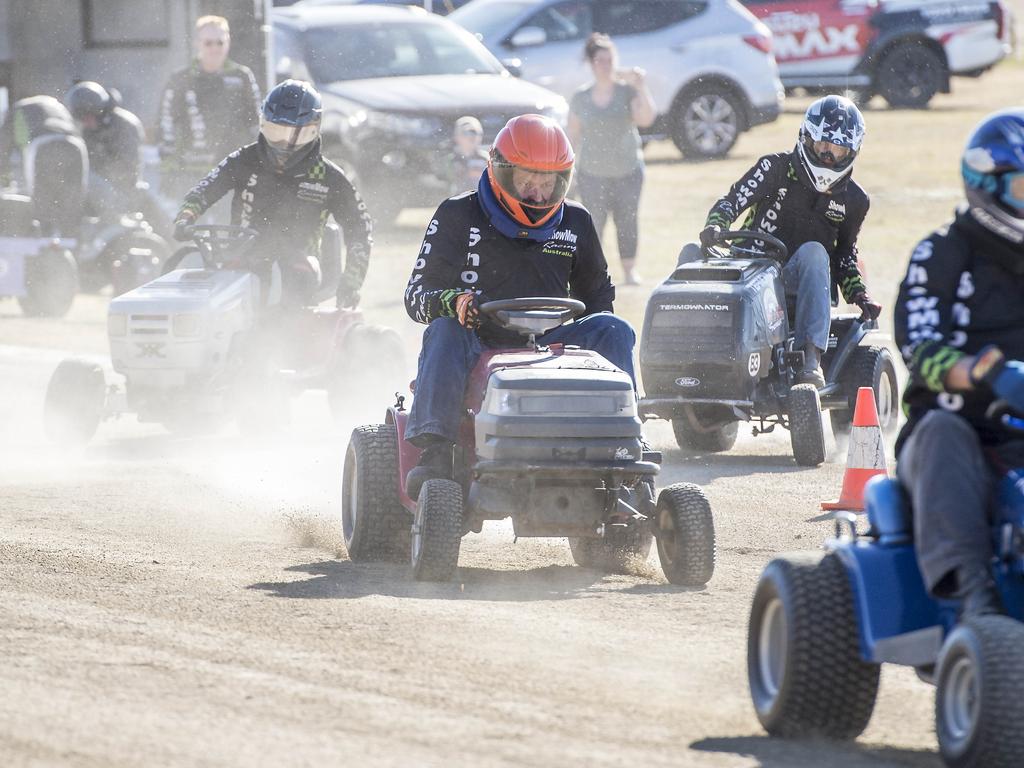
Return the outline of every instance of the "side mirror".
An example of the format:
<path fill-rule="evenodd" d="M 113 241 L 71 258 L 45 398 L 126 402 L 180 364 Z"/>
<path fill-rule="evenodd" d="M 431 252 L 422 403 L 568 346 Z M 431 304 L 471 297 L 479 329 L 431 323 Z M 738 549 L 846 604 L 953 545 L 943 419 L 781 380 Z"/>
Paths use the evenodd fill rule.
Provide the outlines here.
<path fill-rule="evenodd" d="M 505 68 L 513 77 L 520 78 L 522 77 L 522 61 L 518 58 L 507 58 L 500 61 Z"/>
<path fill-rule="evenodd" d="M 547 42 L 547 36 L 545 30 L 539 27 L 528 26 L 521 28 L 514 33 L 510 40 L 511 47 L 516 48 L 524 48 L 540 46 Z"/>

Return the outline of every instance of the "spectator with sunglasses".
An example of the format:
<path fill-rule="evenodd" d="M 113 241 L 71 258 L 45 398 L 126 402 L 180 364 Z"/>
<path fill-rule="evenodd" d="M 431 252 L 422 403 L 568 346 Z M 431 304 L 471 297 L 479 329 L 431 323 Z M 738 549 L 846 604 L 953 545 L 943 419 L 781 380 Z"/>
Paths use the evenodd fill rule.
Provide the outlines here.
<path fill-rule="evenodd" d="M 761 157 L 709 211 L 704 230 L 700 234 L 700 243 L 685 246 L 680 261 L 694 260 L 746 210 L 743 229 L 761 231 L 779 238 L 787 246 L 788 256 L 781 270 L 787 296 L 795 297 L 795 347 L 803 351 L 805 363 L 797 378 L 802 383 L 810 383 L 821 389 L 825 382 L 819 359 L 827 347 L 831 309 L 831 287 L 834 280 L 846 301 L 859 307 L 865 317 L 878 318 L 882 307 L 870 298 L 858 266 L 857 239 L 869 206 L 869 195 L 851 178 L 853 163 L 860 150 L 865 132 L 864 120 L 858 108 L 846 98 L 830 95 L 814 101 L 806 112 L 794 150 Z"/>
<path fill-rule="evenodd" d="M 227 20 L 219 16 L 201 16 L 195 24 L 196 57 L 189 66 L 173 74 L 165 87 L 161 103 L 159 133 L 163 175 L 162 184 L 166 196 L 177 197 L 184 191 L 183 186 L 208 169 L 234 149 L 253 140 L 257 133 L 261 100 L 259 87 L 250 69 L 229 59 L 230 33 Z"/>

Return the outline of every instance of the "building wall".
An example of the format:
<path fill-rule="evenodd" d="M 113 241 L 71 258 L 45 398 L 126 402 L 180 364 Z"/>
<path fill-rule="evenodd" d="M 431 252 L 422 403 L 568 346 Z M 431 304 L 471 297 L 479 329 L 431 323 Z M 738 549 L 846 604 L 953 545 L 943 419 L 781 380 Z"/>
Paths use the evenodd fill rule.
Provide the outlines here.
<path fill-rule="evenodd" d="M 262 73 L 263 61 L 261 27 L 265 22 L 264 10 L 270 3 L 263 0 L 0 0 L 0 88 L 9 84 L 11 101 L 30 95 L 51 94 L 61 99 L 71 85 L 80 80 L 94 80 L 121 91 L 124 106 L 139 115 L 148 128 L 155 128 L 161 90 L 171 72 L 186 65 L 192 56 L 193 23 L 200 14 L 219 13 L 228 17 L 239 32 L 233 35 L 231 57 Z"/>

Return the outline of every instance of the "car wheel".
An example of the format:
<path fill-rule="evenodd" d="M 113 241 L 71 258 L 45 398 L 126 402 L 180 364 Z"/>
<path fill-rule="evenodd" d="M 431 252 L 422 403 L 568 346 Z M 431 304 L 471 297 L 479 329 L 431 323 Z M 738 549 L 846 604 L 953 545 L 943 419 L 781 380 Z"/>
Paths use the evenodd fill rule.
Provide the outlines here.
<path fill-rule="evenodd" d="M 866 727 L 873 711 L 878 687 L 880 666 L 861 660 L 858 627 L 849 577 L 836 554 L 816 555 L 773 560 L 766 566 L 756 589 L 748 625 L 747 664 L 749 686 L 756 714 L 763 727 L 773 736 L 796 738 L 815 736 L 844 740 L 856 738 Z"/>
<path fill-rule="evenodd" d="M 898 385 L 894 363 L 888 350 L 880 346 L 857 347 L 848 360 L 840 378 L 841 385 L 847 394 L 848 407 L 843 409 L 829 410 L 834 436 L 849 435 L 859 387 L 871 387 L 874 393 L 880 427 L 885 435 L 892 435 L 896 430 L 899 413 Z"/>
<path fill-rule="evenodd" d="M 737 141 L 742 126 L 741 109 L 736 96 L 721 87 L 702 85 L 691 89 L 679 97 L 673 111 L 671 133 L 674 144 L 687 159 L 710 159 L 724 157 Z"/>
<path fill-rule="evenodd" d="M 825 449 L 819 392 L 812 384 L 800 384 L 791 388 L 788 397 L 788 414 L 792 451 L 797 464 L 804 466 L 818 466 L 825 460 Z"/>
<path fill-rule="evenodd" d="M 936 732 L 941 753 L 946 765 L 956 768 L 1007 768 L 1024 764 L 1024 733 L 1019 726 L 1024 716 L 1024 702 L 1020 695 L 1024 682 L 1024 657 L 1020 654 L 1024 643 L 1024 624 L 1005 616 L 983 616 L 969 620 L 952 631 L 942 649 L 937 666 L 937 685 L 935 705 Z"/>
<path fill-rule="evenodd" d="M 463 528 L 463 500 L 462 487 L 455 481 L 443 479 L 431 479 L 424 482 L 419 494 L 415 519 L 412 528 L 411 561 L 414 578 L 419 581 L 450 581 L 457 568 Z"/>
<path fill-rule="evenodd" d="M 657 528 L 657 546 L 659 559 L 666 577 L 670 583 L 685 586 L 702 586 L 711 579 L 715 568 L 716 550 L 714 522 L 709 502 L 700 487 L 687 483 L 677 483 L 663 489 L 659 496 L 655 516 Z"/>
<path fill-rule="evenodd" d="M 398 499 L 398 477 L 397 441 L 395 427 L 390 424 L 359 426 L 353 430 L 344 461 L 342 486 L 342 524 L 344 540 L 350 559 L 356 562 L 366 562 L 402 559 L 408 550 L 411 520 Z"/>
<path fill-rule="evenodd" d="M 879 62 L 876 69 L 874 87 L 893 108 L 924 108 L 942 86 L 945 78 L 945 63 L 941 55 L 933 49 L 918 43 L 903 43 L 889 50 Z"/>

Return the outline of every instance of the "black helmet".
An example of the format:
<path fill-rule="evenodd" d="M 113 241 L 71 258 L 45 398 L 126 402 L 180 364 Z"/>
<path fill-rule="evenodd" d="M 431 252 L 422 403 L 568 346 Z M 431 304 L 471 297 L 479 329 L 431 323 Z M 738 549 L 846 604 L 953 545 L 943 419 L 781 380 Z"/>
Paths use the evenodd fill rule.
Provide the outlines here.
<path fill-rule="evenodd" d="M 262 106 L 260 125 L 261 145 L 267 157 L 280 172 L 297 164 L 311 149 L 320 135 L 320 125 L 322 113 L 322 101 L 319 93 L 308 83 L 290 78 L 279 84 L 269 92 Z"/>
<path fill-rule="evenodd" d="M 65 96 L 65 103 L 75 120 L 81 122 L 86 116 L 95 116 L 102 123 L 114 105 L 111 96 L 105 88 L 96 82 L 84 81 L 73 86 Z"/>

